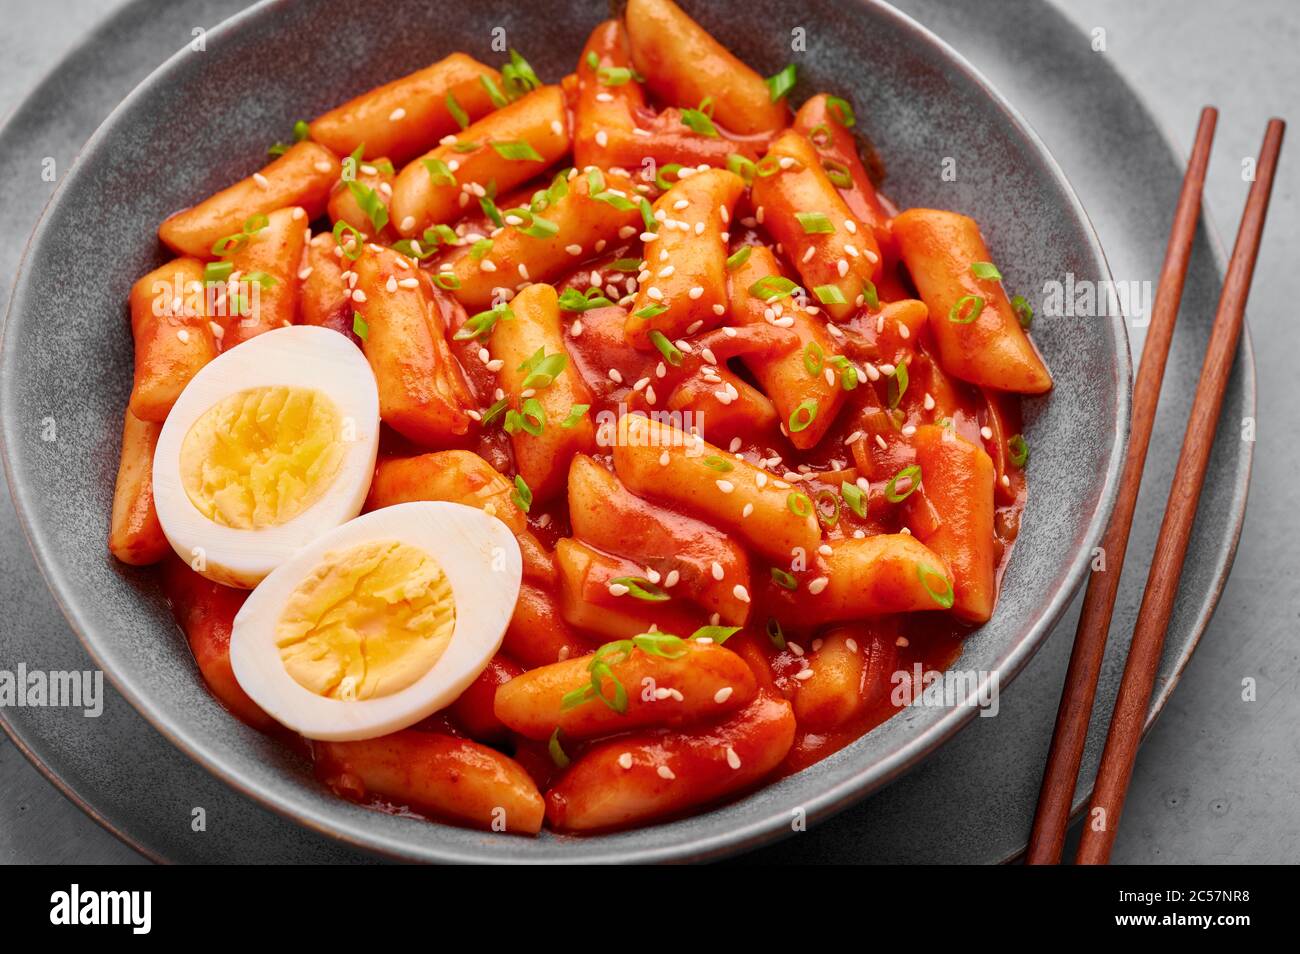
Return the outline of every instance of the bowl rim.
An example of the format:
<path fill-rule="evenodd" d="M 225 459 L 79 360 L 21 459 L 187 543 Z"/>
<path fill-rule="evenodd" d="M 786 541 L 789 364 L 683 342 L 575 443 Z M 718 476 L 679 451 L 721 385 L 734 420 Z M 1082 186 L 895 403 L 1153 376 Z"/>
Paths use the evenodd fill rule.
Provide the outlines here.
<path fill-rule="evenodd" d="M 129 676 L 108 665 L 91 634 L 95 626 L 72 597 L 59 557 L 34 517 L 27 483 L 18 479 L 15 447 L 19 437 L 13 415 L 0 413 L 0 454 L 20 527 L 55 603 L 88 654 L 122 696 L 166 739 L 222 782 L 296 824 L 373 854 L 403 860 L 478 862 L 498 860 L 451 844 L 428 848 L 369 829 L 365 823 L 292 803 L 277 786 L 258 783 L 159 713 L 146 692 L 137 689 Z M 1118 378 L 1113 436 L 1096 506 L 1073 556 L 1048 600 L 1041 604 L 990 675 L 1006 687 L 1037 652 L 1074 597 L 1114 507 L 1128 443 L 1133 366 L 1126 319 L 1121 312 L 1102 325 L 1115 339 L 1114 371 Z M 1102 277 L 1112 278 L 1110 266 L 1092 222 L 1062 168 L 1032 126 L 966 58 L 933 31 L 883 0 L 855 0 L 855 4 L 887 19 L 918 44 L 930 47 L 1002 114 L 1012 132 L 1034 153 L 1058 188 L 1073 218 L 1082 225 L 1088 249 Z M 810 824 L 830 817 L 913 768 L 977 715 L 977 707 L 954 707 L 888 754 L 800 801 Z M 785 811 L 659 847 L 652 845 L 547 857 L 506 859 L 517 863 L 710 861 L 776 841 L 791 833 Z M 0 371 L 7 372 L 18 359 L 10 343 L 16 305 L 29 279 L 32 252 L 44 242 L 53 216 L 80 168 L 80 160 L 114 132 L 133 103 L 170 74 L 189 53 L 185 44 L 144 77 L 95 129 L 49 198 L 25 244 L 0 332 Z M 207 42 L 222 42 L 271 10 L 294 0 L 260 0 L 205 31 Z M 11 405 L 16 375 L 0 372 L 0 405 Z M 589 846 L 607 840 L 599 835 L 580 839 Z"/>

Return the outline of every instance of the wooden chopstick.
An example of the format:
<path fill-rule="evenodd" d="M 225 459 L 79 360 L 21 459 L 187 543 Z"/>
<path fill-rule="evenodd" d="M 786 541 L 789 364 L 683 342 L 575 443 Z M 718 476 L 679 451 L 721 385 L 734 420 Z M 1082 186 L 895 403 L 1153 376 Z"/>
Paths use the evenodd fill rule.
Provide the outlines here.
<path fill-rule="evenodd" d="M 1130 438 L 1115 508 L 1101 543 L 1106 565 L 1090 575 L 1076 632 L 1026 857 L 1025 864 L 1059 864 L 1120 580 L 1166 364 L 1199 219 L 1202 192 L 1218 115 L 1217 109 L 1207 106 L 1202 110 L 1190 160 L 1182 185 L 1156 292 L 1151 318 L 1133 391 Z"/>
<path fill-rule="evenodd" d="M 1083 832 L 1076 860 L 1079 865 L 1107 863 L 1116 834 L 1157 671 L 1228 380 L 1237 349 L 1245 309 L 1261 239 L 1285 127 L 1283 120 L 1270 119 L 1228 267 L 1158 539 Z"/>

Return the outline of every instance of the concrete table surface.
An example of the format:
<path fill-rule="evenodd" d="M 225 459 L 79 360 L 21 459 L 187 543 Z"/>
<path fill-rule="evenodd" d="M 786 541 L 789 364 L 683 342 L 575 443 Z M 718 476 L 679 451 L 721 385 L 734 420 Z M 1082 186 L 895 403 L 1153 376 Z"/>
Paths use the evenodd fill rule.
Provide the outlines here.
<path fill-rule="evenodd" d="M 1285 148 L 1248 312 L 1256 347 L 1259 422 L 1250 503 L 1236 561 L 1213 622 L 1167 708 L 1140 752 L 1114 863 L 1296 862 L 1300 841 L 1300 731 L 1300 592 L 1292 584 L 1300 568 L 1300 444 L 1300 382 L 1285 342 L 1296 340 L 1295 310 L 1300 288 L 1294 263 L 1300 256 L 1300 141 Z M 1136 5 L 1122 0 L 1072 0 L 1061 7 L 1080 27 L 1106 29 L 1107 51 L 1186 155 L 1198 107 L 1212 102 L 1222 110 L 1205 198 L 1224 243 L 1230 245 L 1249 184 L 1241 176 L 1241 160 L 1256 153 L 1268 116 L 1300 121 L 1300 6 L 1291 0 L 1161 0 Z M 143 860 L 60 795 L 0 733 L 0 863 L 119 863 Z M 119 0 L 60 0 L 34 5 L 5 0 L 6 30 L 0 33 L 0 120 L 7 115 L 54 64 L 119 4 Z M 1243 680 L 1257 684 L 1257 701 L 1243 701 Z"/>

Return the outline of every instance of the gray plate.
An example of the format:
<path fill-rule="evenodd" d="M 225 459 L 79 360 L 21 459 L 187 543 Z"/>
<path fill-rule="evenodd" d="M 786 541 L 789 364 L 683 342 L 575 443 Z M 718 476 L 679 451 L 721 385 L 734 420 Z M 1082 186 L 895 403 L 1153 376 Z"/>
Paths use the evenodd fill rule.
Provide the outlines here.
<path fill-rule="evenodd" d="M 772 850 L 777 853 L 818 846 L 819 857 L 844 847 L 856 851 L 856 856 L 886 860 L 907 858 L 979 860 L 997 858 L 1015 850 L 1022 837 L 1024 819 L 1025 791 L 1031 800 L 1042 748 L 1034 742 L 1044 737 L 1044 726 L 1049 723 L 1060 672 L 1047 674 L 1045 679 L 1022 680 L 1004 700 L 1001 718 L 980 721 L 919 772 L 851 814 L 853 821 L 840 820 L 816 833 Z M 1093 95 L 1110 88 L 1120 100 L 1128 95 L 1113 76 L 1096 68 L 1097 58 L 1088 58 L 1088 63 L 1071 61 L 1084 59 L 1068 53 L 1086 48 L 1076 33 L 1054 16 L 1034 17 L 1013 10 L 1019 31 L 1017 39 L 1022 61 L 1016 65 L 1016 75 L 995 77 L 998 85 L 1014 94 L 1021 88 L 1043 87 L 1048 65 L 1072 82 L 1089 69 L 1102 75 L 1091 78 Z M 1221 454 L 1216 459 L 1217 486 L 1227 485 L 1226 506 L 1216 508 L 1217 514 L 1228 514 L 1227 527 L 1211 527 L 1205 542 L 1209 583 L 1200 592 L 1212 594 L 1217 590 L 1217 581 L 1229 560 L 1243 496 L 1240 492 L 1247 463 L 1229 454 L 1225 470 Z M 1153 260 L 1158 254 L 1164 226 L 1158 210 L 1151 207 L 1144 212 L 1121 194 L 1099 190 L 1099 194 L 1118 203 L 1120 207 L 1107 210 L 1124 229 L 1123 251 L 1132 253 L 1131 261 L 1140 264 L 1140 270 L 1120 274 L 1151 276 L 1154 272 Z M 998 21 L 948 25 L 942 18 L 960 11 L 931 10 L 928 6 L 918 11 L 949 35 L 962 36 L 965 52 L 979 55 L 980 62 L 995 65 L 1011 61 L 1004 50 L 986 46 L 1002 31 Z M 1144 126 L 1142 113 L 1132 106 L 1126 112 L 1137 113 L 1133 128 L 1119 128 L 1116 138 L 1145 147 L 1147 156 L 1143 179 L 1153 178 L 1152 164 L 1170 174 L 1167 188 L 1155 186 L 1148 190 L 1153 197 L 1152 206 L 1168 203 L 1160 196 L 1171 195 L 1177 180 L 1166 146 Z M 173 813 L 161 834 L 156 819 L 150 837 L 168 837 L 175 846 L 168 854 L 185 858 L 212 851 L 196 843 L 208 840 L 179 837 L 178 817 Z M 1053 130 L 1053 114 L 1069 110 L 1053 110 L 1051 102 L 1041 103 L 1012 95 L 1020 105 L 1041 105 L 1048 121 L 1036 113 L 1030 117 L 1042 128 L 1059 135 L 1053 141 L 1068 145 L 1069 128 Z M 213 805 L 211 798 L 199 781 L 187 778 L 177 788 L 181 803 Z M 1168 674 L 1178 670 L 1189 639 L 1179 641 L 1178 621 L 1171 639 Z M 1189 601 L 1192 614 L 1187 636 L 1198 633 L 1213 597 L 1201 602 Z M 1213 288 L 1189 288 L 1189 304 L 1200 303 L 1201 316 L 1189 316 L 1204 325 L 1204 303 L 1212 300 Z M 73 722 L 68 727 L 67 737 L 58 736 L 58 743 L 74 745 L 85 733 L 87 723 Z M 1031 708 L 1023 705 L 1027 682 L 1042 683 L 1046 690 Z M 1249 382 L 1238 381 L 1234 399 L 1238 410 L 1249 405 Z M 115 802 L 126 802 L 128 785 L 116 778 L 110 780 Z M 1025 48 L 1043 51 L 1043 63 L 1023 63 Z M 1171 382 L 1178 382 L 1180 370 L 1187 371 L 1186 363 L 1180 364 L 1177 348 L 1171 370 Z M 295 856 L 296 844 L 267 852 L 273 857 Z M 972 738 L 981 739 L 973 753 L 952 755 L 968 748 Z M 1033 41 L 1025 47 L 1027 24 L 1043 20 L 1029 32 Z M 253 842 L 262 833 L 249 833 L 250 837 L 240 839 L 241 848 Z M 1122 158 L 1134 149 L 1115 148 L 1109 155 Z M 1061 155 L 1087 157 L 1083 152 L 1057 148 Z M 50 657 L 36 652 L 18 657 L 42 661 Z M 139 813 L 147 807 L 138 801 L 130 808 Z M 1043 672 L 1044 663 L 1040 660 L 1030 674 Z M 115 716 L 112 710 L 91 733 Z M 1098 126 L 1087 127 L 1089 136 L 1096 137 Z M 1196 343 L 1190 347 L 1194 373 Z M 19 713 L 24 721 L 38 709 Z M 1069 169 L 1077 181 L 1082 181 L 1077 170 Z M 1021 777 L 1028 779 L 1028 787 L 1016 781 Z M 204 22 L 192 16 L 184 23 Z M 148 786 L 150 791 L 159 792 L 157 784 Z M 963 806 L 963 811 L 953 811 L 953 805 Z M 979 17 L 986 18 L 990 12 L 982 10 Z M 104 748 L 91 747 L 102 756 Z M 249 821 L 259 821 L 255 811 Z M 1071 66 L 1079 66 L 1079 72 L 1071 72 Z M 23 732 L 26 739 L 37 733 Z M 1116 251 L 1107 238 L 1114 258 Z M 1206 275 L 1205 268 L 1193 272 Z M 198 799 L 201 790 L 206 802 Z M 227 824 L 233 821 L 226 811 Z M 1235 413 L 1231 405 L 1225 413 Z M 1122 171 L 1116 180 L 1124 181 Z M 1102 216 L 1104 236 L 1106 219 Z M 1188 567 L 1194 575 L 1198 568 Z M 1240 366 L 1249 370 L 1247 361 Z M 1131 222 L 1122 215 L 1132 215 Z"/>

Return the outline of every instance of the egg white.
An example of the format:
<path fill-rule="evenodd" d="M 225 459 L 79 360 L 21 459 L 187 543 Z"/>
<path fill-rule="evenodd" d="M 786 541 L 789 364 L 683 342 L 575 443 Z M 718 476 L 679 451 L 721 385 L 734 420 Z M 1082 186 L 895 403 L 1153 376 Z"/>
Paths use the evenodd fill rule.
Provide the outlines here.
<path fill-rule="evenodd" d="M 289 326 L 261 334 L 227 351 L 202 368 L 186 386 L 164 423 L 153 457 L 153 484 L 156 508 L 163 531 L 176 553 L 204 576 L 227 585 L 250 588 L 304 546 L 360 513 L 373 477 L 379 437 L 379 404 L 375 376 L 361 352 L 345 337 L 332 330 L 313 326 Z M 275 385 L 323 391 L 336 405 L 340 417 L 352 421 L 354 439 L 344 443 L 344 456 L 335 477 L 321 497 L 294 518 L 276 526 L 257 529 L 230 528 L 214 522 L 196 508 L 185 489 L 181 471 L 181 446 L 194 423 L 222 399 L 248 389 Z"/>
<path fill-rule="evenodd" d="M 234 619 L 229 652 L 235 677 L 247 694 L 279 723 L 310 739 L 341 741 L 374 738 L 405 728 L 451 704 L 479 675 L 499 649 L 516 604 L 522 575 L 522 559 L 516 539 L 503 522 L 477 509 L 448 502 L 411 502 L 373 511 L 336 528 L 277 568 L 253 591 Z M 423 549 L 439 563 L 450 583 L 455 606 L 455 625 L 447 648 L 431 669 L 410 686 L 389 695 L 365 699 L 339 700 L 315 694 L 297 682 L 284 666 L 276 640 L 276 627 L 293 592 L 322 562 L 328 552 L 345 552 L 364 543 L 396 541 Z"/>

